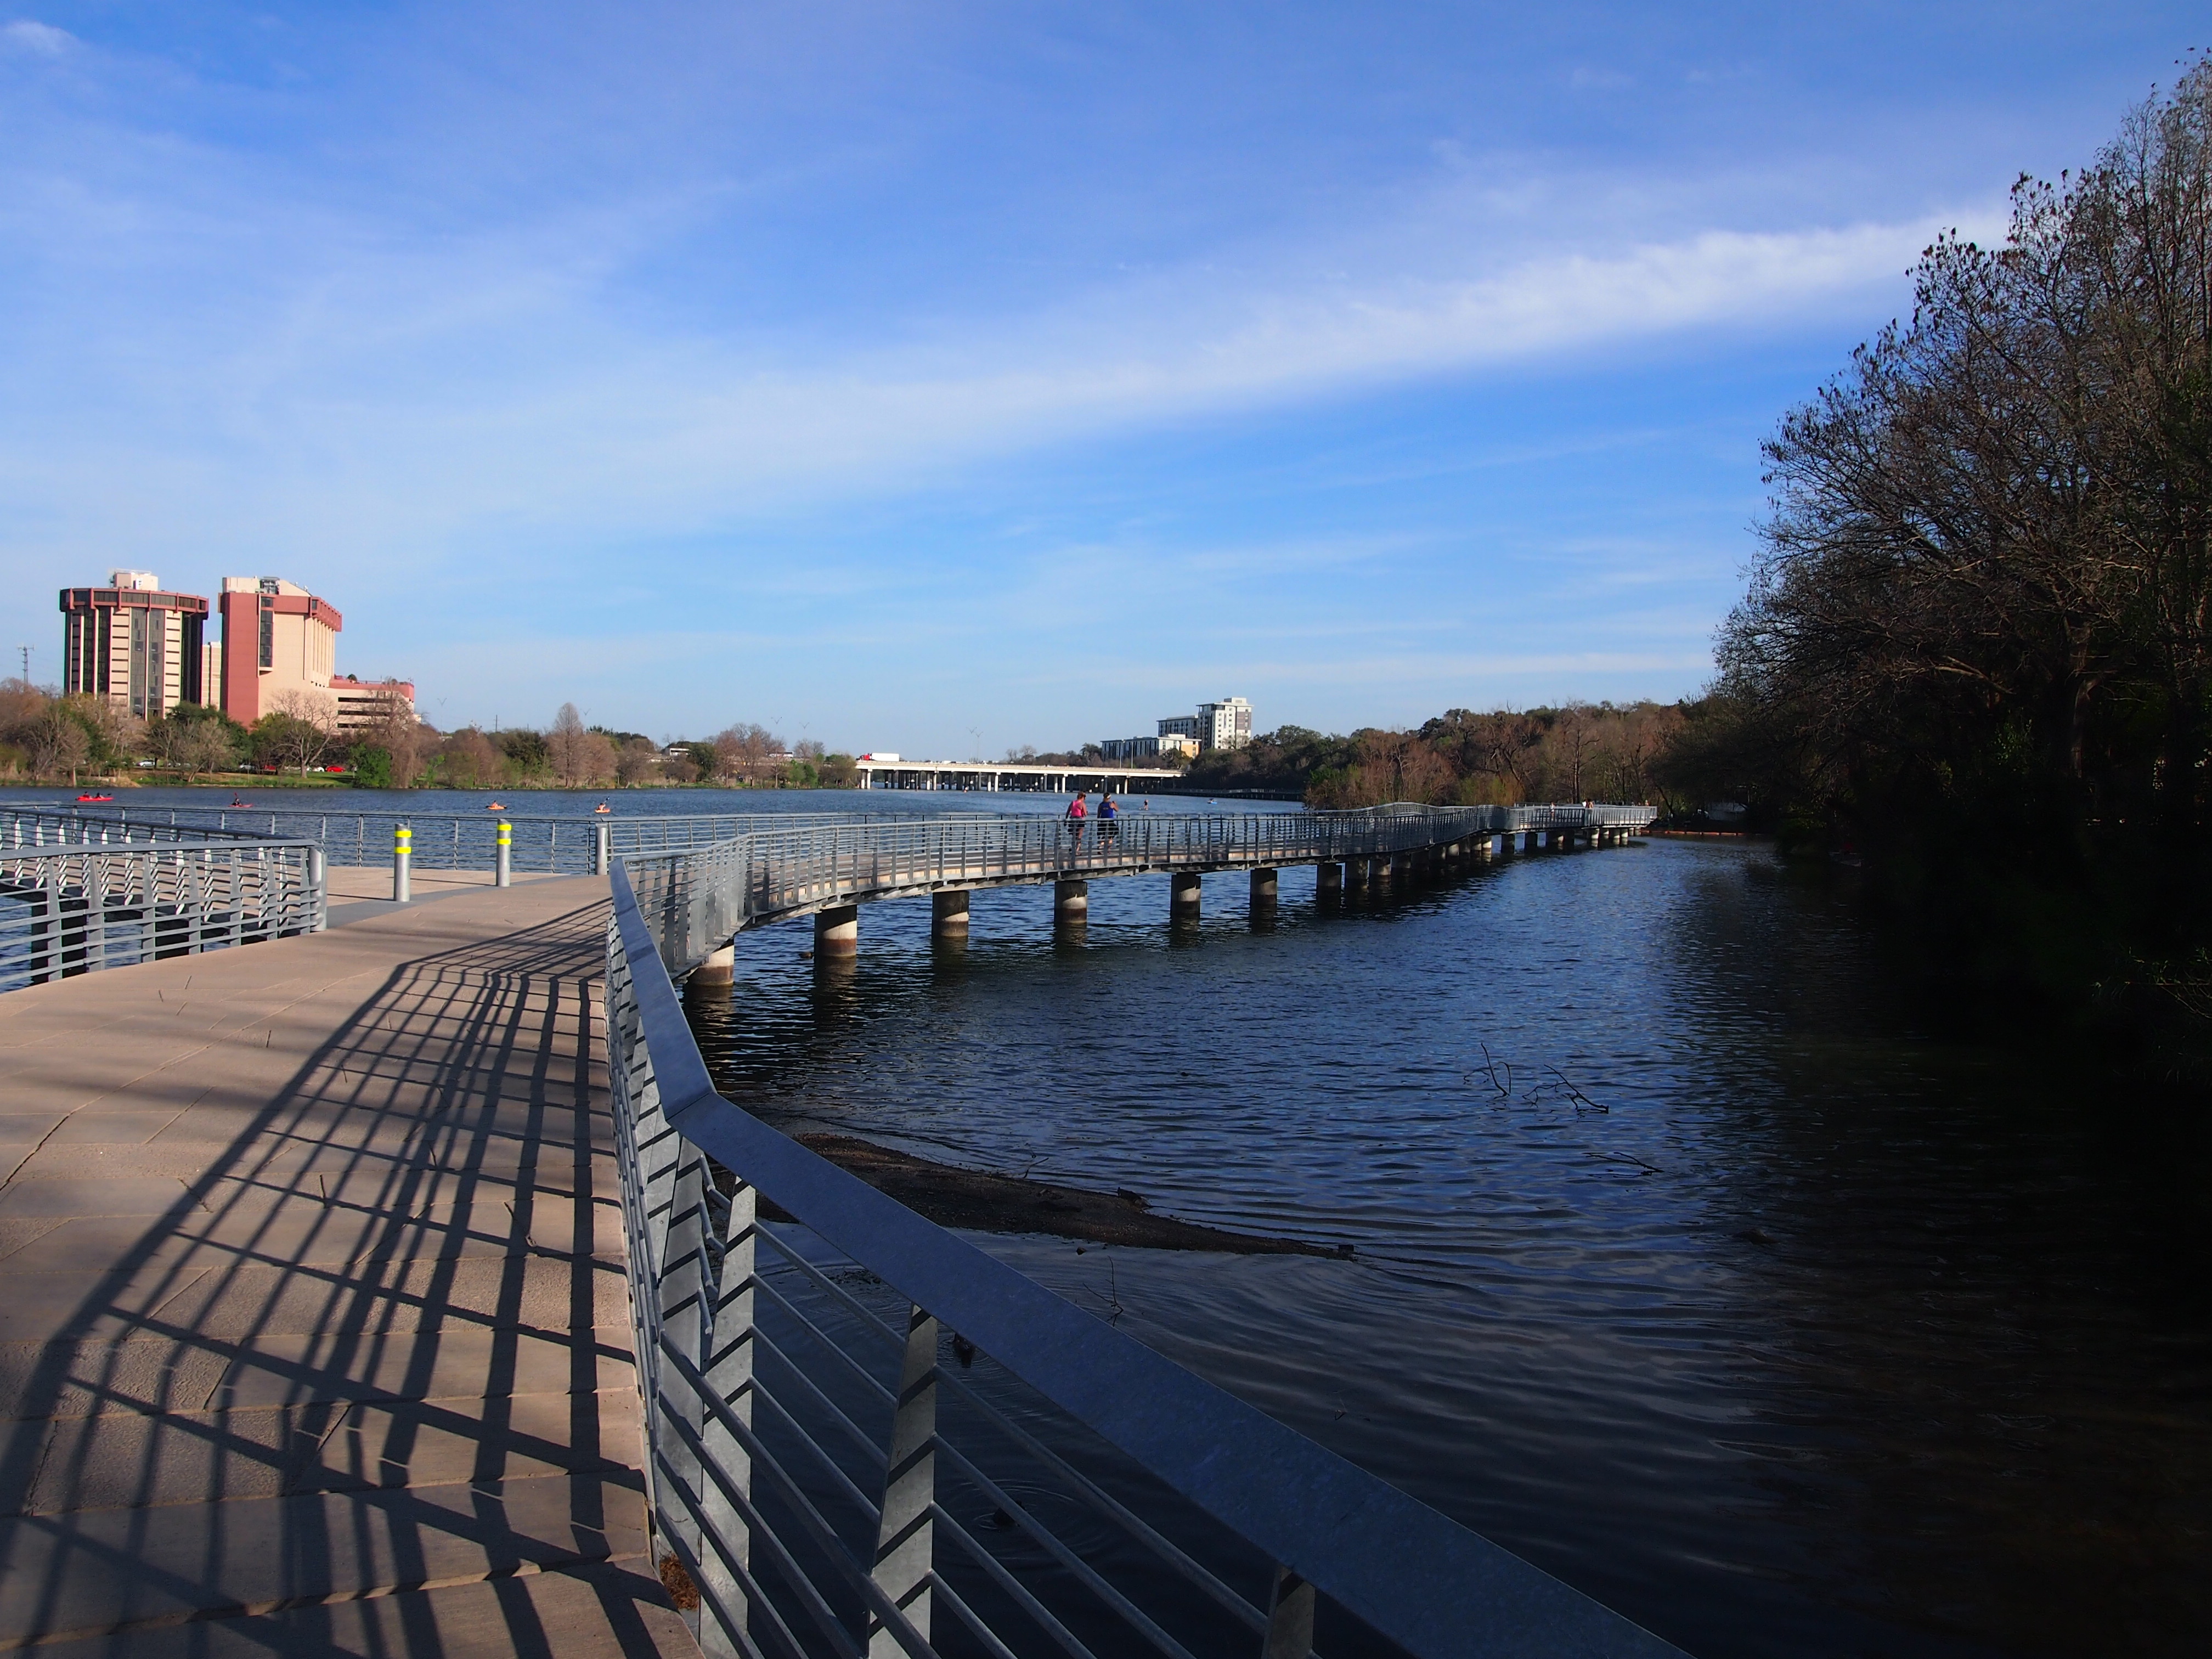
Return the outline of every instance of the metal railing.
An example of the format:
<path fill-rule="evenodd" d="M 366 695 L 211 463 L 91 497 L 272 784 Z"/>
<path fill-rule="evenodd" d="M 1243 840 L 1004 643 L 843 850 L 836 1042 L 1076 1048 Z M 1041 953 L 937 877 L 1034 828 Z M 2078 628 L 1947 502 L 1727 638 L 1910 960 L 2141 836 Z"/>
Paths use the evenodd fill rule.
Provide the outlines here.
<path fill-rule="evenodd" d="M 18 818 L 0 844 L 0 992 L 108 968 L 321 931 L 327 922 L 322 849 L 310 842 L 234 839 L 211 841 L 138 839 L 15 845 L 12 831 L 25 827 Z"/>
<path fill-rule="evenodd" d="M 1352 812 L 1198 815 L 1138 814 L 1081 822 L 1038 816 L 975 817 L 763 827 L 698 854 L 630 853 L 624 859 L 670 972 L 682 975 L 752 922 L 896 894 L 982 884 L 1164 871 L 1214 871 L 1385 857 L 1503 834 L 1641 828 L 1655 815 L 1648 807 L 1403 807 Z"/>
<path fill-rule="evenodd" d="M 416 868 L 493 869 L 500 823 L 511 825 L 511 866 L 518 871 L 581 874 L 599 872 L 594 860 L 602 832 L 613 855 L 704 848 L 762 828 L 912 820 L 916 812 L 817 812 L 633 816 L 477 814 L 341 811 L 253 807 L 136 807 L 104 805 L 98 813 L 79 813 L 66 806 L 0 805 L 0 811 L 129 828 L 141 840 L 149 829 L 203 831 L 205 837 L 243 833 L 266 839 L 312 840 L 323 846 L 331 864 L 380 866 L 391 861 L 398 827 L 410 827 Z"/>
<path fill-rule="evenodd" d="M 855 1658 L 961 1653 L 1089 1656 L 1251 1654 L 1287 1659 L 1313 1651 L 1316 1614 L 1355 1647 L 1432 1656 L 1664 1655 L 1676 1650 L 1611 1611 L 1211 1385 L 810 1152 L 714 1093 L 627 868 L 617 866 L 608 939 L 606 1030 L 657 1552 L 708 1656 Z M 789 1219 L 764 1222 L 763 1199 Z"/>

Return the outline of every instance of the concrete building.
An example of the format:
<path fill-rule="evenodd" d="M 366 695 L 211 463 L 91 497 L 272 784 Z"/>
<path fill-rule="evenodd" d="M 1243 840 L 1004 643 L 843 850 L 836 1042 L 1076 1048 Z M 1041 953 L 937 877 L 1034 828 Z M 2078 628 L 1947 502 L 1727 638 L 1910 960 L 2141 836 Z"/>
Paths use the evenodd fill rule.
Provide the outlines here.
<path fill-rule="evenodd" d="M 1249 743 L 1253 736 L 1252 706 L 1243 697 L 1231 697 L 1200 704 L 1197 711 L 1200 728 L 1196 735 L 1202 748 L 1209 750 L 1241 748 Z"/>
<path fill-rule="evenodd" d="M 1170 738 L 1188 739 L 1194 747 L 1186 752 L 1240 748 L 1250 743 L 1253 735 L 1252 708 L 1249 702 L 1242 697 L 1231 697 L 1200 704 L 1195 715 L 1163 718 L 1158 723 L 1158 741 L 1162 747 L 1153 752 L 1173 752 L 1164 747 Z"/>
<path fill-rule="evenodd" d="M 225 577 L 218 602 L 222 627 L 221 708 L 231 719 L 249 726 L 292 694 L 309 693 L 331 707 L 336 636 L 343 625 L 337 608 L 290 582 L 274 578 Z"/>
<path fill-rule="evenodd" d="M 116 708 L 143 720 L 160 719 L 179 703 L 204 701 L 203 637 L 210 605 L 204 597 L 164 592 L 152 572 L 117 570 L 106 586 L 61 589 L 58 605 L 64 617 L 63 690 L 100 696 Z"/>
<path fill-rule="evenodd" d="M 1103 740 L 1099 745 L 1103 760 L 1121 762 L 1156 758 L 1160 757 L 1194 756 L 1200 751 L 1196 738 L 1177 733 L 1157 736 Z"/>
<path fill-rule="evenodd" d="M 418 719 L 415 706 L 415 687 L 412 683 L 396 680 L 363 681 L 350 674 L 331 678 L 329 688 L 335 699 L 338 732 L 347 736 L 380 727 L 396 712 L 401 712 L 410 725 Z"/>

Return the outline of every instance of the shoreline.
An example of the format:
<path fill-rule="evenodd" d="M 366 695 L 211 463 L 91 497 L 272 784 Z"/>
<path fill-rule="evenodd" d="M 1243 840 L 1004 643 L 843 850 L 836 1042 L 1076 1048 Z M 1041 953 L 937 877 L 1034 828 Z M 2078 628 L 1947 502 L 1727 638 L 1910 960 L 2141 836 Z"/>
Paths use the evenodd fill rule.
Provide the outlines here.
<path fill-rule="evenodd" d="M 1141 1195 L 1124 1189 L 1109 1194 L 940 1164 L 848 1135 L 809 1132 L 793 1136 L 800 1144 L 942 1227 L 996 1233 L 1038 1233 L 1106 1245 L 1243 1255 L 1298 1255 L 1343 1259 L 1352 1256 L 1352 1249 L 1225 1231 L 1153 1214 Z M 763 1196 L 761 1212 L 769 1219 L 789 1218 Z"/>

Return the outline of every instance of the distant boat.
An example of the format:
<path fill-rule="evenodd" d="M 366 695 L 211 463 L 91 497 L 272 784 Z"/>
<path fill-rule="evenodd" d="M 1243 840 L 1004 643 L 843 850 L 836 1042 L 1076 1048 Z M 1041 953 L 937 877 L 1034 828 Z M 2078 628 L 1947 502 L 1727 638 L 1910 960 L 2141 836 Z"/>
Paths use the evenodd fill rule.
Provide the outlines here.
<path fill-rule="evenodd" d="M 489 804 L 484 810 L 490 811 L 502 811 L 507 810 L 502 804 L 495 801 Z"/>
<path fill-rule="evenodd" d="M 114 798 L 109 794 L 81 793 L 76 799 L 78 803 L 100 803 L 112 802 Z"/>
<path fill-rule="evenodd" d="M 606 803 L 603 801 L 593 809 L 595 814 L 611 814 L 613 809 Z"/>

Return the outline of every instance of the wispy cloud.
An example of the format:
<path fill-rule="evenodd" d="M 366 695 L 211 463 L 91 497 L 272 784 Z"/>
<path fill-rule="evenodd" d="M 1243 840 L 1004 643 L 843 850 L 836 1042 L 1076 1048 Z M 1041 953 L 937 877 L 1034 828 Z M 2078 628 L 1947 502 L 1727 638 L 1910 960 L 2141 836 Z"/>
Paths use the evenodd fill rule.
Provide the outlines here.
<path fill-rule="evenodd" d="M 0 44 L 9 49 L 49 57 L 58 57 L 76 43 L 76 37 L 64 29 L 33 20 L 15 20 L 0 27 Z"/>

